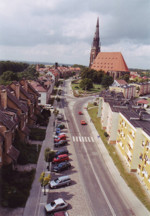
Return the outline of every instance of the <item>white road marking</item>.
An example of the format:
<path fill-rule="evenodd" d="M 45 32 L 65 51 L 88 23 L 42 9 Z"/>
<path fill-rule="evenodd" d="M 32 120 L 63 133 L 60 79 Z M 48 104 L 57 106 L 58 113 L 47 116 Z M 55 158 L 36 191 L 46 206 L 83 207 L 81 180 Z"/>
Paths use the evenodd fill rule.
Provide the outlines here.
<path fill-rule="evenodd" d="M 90 138 L 88 136 L 88 141 L 91 142 Z"/>
<path fill-rule="evenodd" d="M 79 141 L 81 142 L 81 137 L 79 137 Z"/>
<path fill-rule="evenodd" d="M 75 137 L 73 135 L 73 142 L 75 142 Z"/>
<path fill-rule="evenodd" d="M 76 137 L 76 141 L 78 142 L 78 137 Z"/>
<path fill-rule="evenodd" d="M 85 142 L 87 142 L 87 138 L 85 136 L 84 139 L 85 137 Z"/>
<path fill-rule="evenodd" d="M 89 156 L 86 148 L 84 144 L 83 146 L 84 148 L 87 156 L 92 169 L 98 184 L 101 190 L 106 202 L 107 202 L 107 206 L 108 205 L 111 212 L 113 216 L 117 216 L 116 215 L 113 208 L 112 209 L 111 203 L 110 203 L 108 198 L 104 190 L 102 185 L 101 184 L 100 180 L 97 175 L 97 173 L 96 173 L 92 163 L 91 160 L 91 158 Z"/>
<path fill-rule="evenodd" d="M 94 141 L 93 137 L 92 136 L 91 139 L 93 143 Z"/>
<path fill-rule="evenodd" d="M 84 137 L 82 137 L 82 142 L 84 142 Z"/>

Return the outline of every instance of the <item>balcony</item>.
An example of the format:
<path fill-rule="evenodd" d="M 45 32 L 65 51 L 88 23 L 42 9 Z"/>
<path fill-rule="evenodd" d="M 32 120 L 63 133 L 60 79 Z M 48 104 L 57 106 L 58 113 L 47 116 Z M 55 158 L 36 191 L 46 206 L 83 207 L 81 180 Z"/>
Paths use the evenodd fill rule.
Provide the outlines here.
<path fill-rule="evenodd" d="M 132 158 L 132 154 L 129 150 L 127 153 L 128 158 L 131 160 Z"/>

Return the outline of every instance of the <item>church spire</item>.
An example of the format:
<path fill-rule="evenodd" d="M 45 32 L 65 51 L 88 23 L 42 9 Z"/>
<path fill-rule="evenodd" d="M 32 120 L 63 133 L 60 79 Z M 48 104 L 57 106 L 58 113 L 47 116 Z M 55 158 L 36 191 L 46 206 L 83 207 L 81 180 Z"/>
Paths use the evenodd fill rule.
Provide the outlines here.
<path fill-rule="evenodd" d="M 97 55 L 100 51 L 100 47 L 99 43 L 100 45 L 99 30 L 99 18 L 97 18 L 97 21 L 95 34 L 93 40 L 91 51 L 90 58 L 90 62 L 89 66 L 90 66 L 94 63 L 93 62 Z"/>

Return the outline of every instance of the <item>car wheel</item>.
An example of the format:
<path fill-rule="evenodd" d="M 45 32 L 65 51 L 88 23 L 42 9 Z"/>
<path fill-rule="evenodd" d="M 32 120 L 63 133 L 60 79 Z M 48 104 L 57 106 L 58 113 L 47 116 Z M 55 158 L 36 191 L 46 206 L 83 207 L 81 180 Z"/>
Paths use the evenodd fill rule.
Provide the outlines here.
<path fill-rule="evenodd" d="M 68 186 L 71 184 L 68 182 L 67 185 Z"/>

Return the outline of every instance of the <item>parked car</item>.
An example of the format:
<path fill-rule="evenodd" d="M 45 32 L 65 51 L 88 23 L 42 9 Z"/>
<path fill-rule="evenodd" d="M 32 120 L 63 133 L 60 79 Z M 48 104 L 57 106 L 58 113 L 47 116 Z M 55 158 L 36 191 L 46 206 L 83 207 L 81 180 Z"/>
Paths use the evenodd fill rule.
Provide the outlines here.
<path fill-rule="evenodd" d="M 61 140 L 66 140 L 66 135 L 61 135 L 56 138 L 54 138 L 54 143 L 59 142 Z"/>
<path fill-rule="evenodd" d="M 67 154 L 61 154 L 63 155 L 58 155 L 56 158 L 55 156 L 52 162 L 53 163 L 59 163 L 64 161 L 68 161 L 69 159 L 69 158 Z"/>
<path fill-rule="evenodd" d="M 56 128 L 56 135 L 59 135 L 61 133 L 61 129 L 60 128 Z"/>
<path fill-rule="evenodd" d="M 86 125 L 87 123 L 83 120 L 81 120 L 81 125 Z"/>
<path fill-rule="evenodd" d="M 54 139 L 58 139 L 61 135 L 65 135 L 66 137 L 66 133 L 62 132 L 60 133 L 59 134 L 54 136 Z"/>
<path fill-rule="evenodd" d="M 58 124 L 57 123 L 56 128 L 64 129 L 65 127 L 65 125 L 63 124 Z"/>
<path fill-rule="evenodd" d="M 58 150 L 55 154 L 55 158 L 56 157 L 59 155 L 64 154 L 68 154 L 69 153 L 67 149 L 62 149 Z"/>
<path fill-rule="evenodd" d="M 54 145 L 56 147 L 58 147 L 66 145 L 68 143 L 67 140 L 60 140 L 59 142 L 55 142 Z"/>
<path fill-rule="evenodd" d="M 62 114 L 58 114 L 57 117 L 58 120 L 62 120 L 63 119 L 63 115 Z"/>
<path fill-rule="evenodd" d="M 78 113 L 79 115 L 83 115 L 83 114 L 80 110 Z"/>
<path fill-rule="evenodd" d="M 54 213 L 54 216 L 69 216 L 67 212 L 61 211 L 59 212 Z"/>
<path fill-rule="evenodd" d="M 66 161 L 68 162 L 62 162 L 57 165 L 53 168 L 53 172 L 60 172 L 67 169 L 71 168 L 71 166 L 70 162 Z"/>
<path fill-rule="evenodd" d="M 63 200 L 62 198 L 59 198 L 55 200 L 50 203 L 45 205 L 46 212 L 50 212 L 48 213 L 60 210 L 67 208 L 68 204 L 68 203 Z"/>
<path fill-rule="evenodd" d="M 51 188 L 56 188 L 67 185 L 67 186 L 71 184 L 71 180 L 69 176 L 61 176 L 49 182 L 50 189 Z"/>

